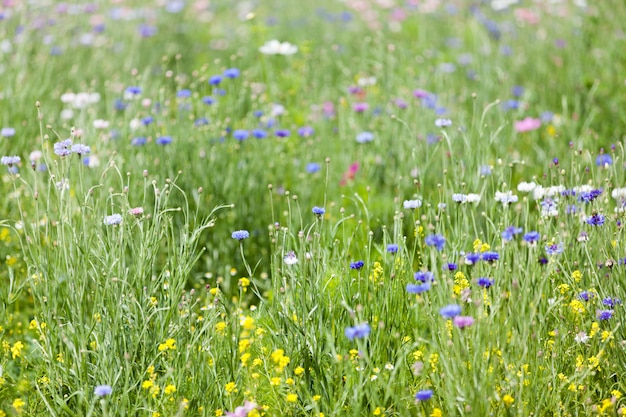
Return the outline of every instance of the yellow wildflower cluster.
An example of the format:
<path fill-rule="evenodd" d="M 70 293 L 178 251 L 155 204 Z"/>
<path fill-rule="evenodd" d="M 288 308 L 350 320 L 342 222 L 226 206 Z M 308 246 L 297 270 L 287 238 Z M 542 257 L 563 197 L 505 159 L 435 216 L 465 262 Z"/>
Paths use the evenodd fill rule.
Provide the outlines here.
<path fill-rule="evenodd" d="M 454 281 L 453 292 L 455 296 L 459 296 L 464 289 L 469 288 L 470 284 L 470 283 L 466 276 L 463 272 L 459 271 L 455 273 L 454 277 Z"/>
<path fill-rule="evenodd" d="M 474 240 L 473 245 L 474 252 L 485 252 L 490 250 L 491 246 L 486 243 L 484 243 L 479 239 L 478 238 Z"/>
<path fill-rule="evenodd" d="M 382 284 L 383 282 L 382 278 L 383 276 L 384 270 L 380 262 L 374 262 L 372 270 L 372 272 L 369 277 L 370 281 L 376 284 Z"/>
<path fill-rule="evenodd" d="M 290 359 L 289 357 L 284 355 L 284 350 L 282 349 L 277 349 L 271 354 L 271 358 L 273 362 L 277 365 L 276 371 L 278 372 L 282 372 L 285 367 L 290 363 Z"/>
<path fill-rule="evenodd" d="M 242 289 L 244 293 L 245 292 L 246 292 L 250 284 L 250 280 L 248 278 L 244 277 L 243 277 L 239 279 L 238 284 Z"/>

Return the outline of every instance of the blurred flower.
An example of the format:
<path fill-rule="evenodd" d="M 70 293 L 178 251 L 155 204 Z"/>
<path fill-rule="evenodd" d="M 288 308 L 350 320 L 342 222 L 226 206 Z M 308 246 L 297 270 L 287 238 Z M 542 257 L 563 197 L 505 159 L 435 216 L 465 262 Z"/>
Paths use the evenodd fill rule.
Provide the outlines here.
<path fill-rule="evenodd" d="M 468 327 L 474 324 L 474 318 L 470 316 L 455 316 L 453 319 L 453 324 L 457 327 L 462 329 L 466 327 Z"/>
<path fill-rule="evenodd" d="M 78 154 L 79 156 L 89 154 L 91 150 L 89 146 L 82 144 L 73 144 L 71 148 L 72 152 Z"/>
<path fill-rule="evenodd" d="M 603 167 L 605 166 L 609 166 L 613 164 L 613 161 L 611 155 L 605 154 L 601 154 L 597 156 L 596 161 L 596 165 L 599 166 Z"/>
<path fill-rule="evenodd" d="M 432 272 L 428 271 L 419 271 L 414 274 L 414 278 L 416 281 L 420 281 L 424 283 L 426 282 L 430 282 L 434 281 L 434 275 Z"/>
<path fill-rule="evenodd" d="M 601 214 L 597 213 L 594 213 L 594 214 L 586 219 L 586 223 L 593 226 L 602 226 L 605 222 L 605 216 Z"/>
<path fill-rule="evenodd" d="M 292 55 L 297 53 L 298 49 L 296 46 L 291 44 L 287 42 L 281 42 L 277 40 L 270 40 L 260 47 L 259 50 L 262 54 L 269 55 Z"/>
<path fill-rule="evenodd" d="M 113 225 L 117 225 L 121 224 L 122 220 L 122 216 L 119 214 L 111 214 L 113 215 L 106 216 L 104 220 L 104 224 L 109 226 Z"/>
<path fill-rule="evenodd" d="M 484 288 L 488 288 L 492 286 L 494 282 L 494 280 L 486 277 L 480 277 L 479 279 L 478 277 L 477 284 L 480 286 Z"/>
<path fill-rule="evenodd" d="M 156 138 L 155 143 L 159 145 L 167 145 L 172 143 L 172 137 L 170 136 L 161 136 Z"/>
<path fill-rule="evenodd" d="M 351 262 L 350 264 L 350 268 L 356 270 L 360 270 L 364 265 L 364 261 L 360 260 L 359 261 Z"/>
<path fill-rule="evenodd" d="M 228 417 L 247 417 L 250 412 L 256 409 L 257 405 L 254 403 L 249 401 L 245 401 L 244 405 L 236 407 L 236 409 L 232 412 L 226 412 L 225 416 Z"/>
<path fill-rule="evenodd" d="M 437 127 L 442 128 L 448 127 L 452 125 L 452 121 L 449 119 L 442 118 L 438 118 L 437 120 L 436 118 L 435 124 Z"/>
<path fill-rule="evenodd" d="M 358 133 L 356 137 L 356 142 L 359 143 L 366 143 L 370 142 L 374 140 L 374 134 L 370 132 L 366 131 L 364 132 Z"/>
<path fill-rule="evenodd" d="M 15 130 L 14 128 L 6 127 L 5 127 L 0 130 L 0 136 L 6 137 L 10 137 L 14 136 L 16 131 Z"/>
<path fill-rule="evenodd" d="M 287 265 L 293 265 L 297 263 L 298 261 L 297 257 L 294 251 L 289 251 L 284 257 L 284 263 Z"/>
<path fill-rule="evenodd" d="M 345 332 L 346 337 L 350 340 L 357 338 L 364 338 L 369 335 L 371 330 L 369 324 L 364 323 L 351 327 L 346 327 Z"/>
<path fill-rule="evenodd" d="M 66 156 L 71 154 L 72 152 L 71 148 L 72 144 L 72 140 L 71 139 L 67 139 L 62 141 L 54 143 L 53 147 L 54 151 L 55 154 L 59 156 Z"/>
<path fill-rule="evenodd" d="M 422 401 L 426 401 L 432 398 L 433 396 L 433 391 L 429 389 L 425 389 L 427 390 L 421 390 L 416 393 L 415 398 L 417 400 Z"/>
<path fill-rule="evenodd" d="M 546 254 L 550 256 L 562 253 L 564 249 L 564 247 L 562 243 L 556 244 L 557 243 L 552 243 L 545 246 L 545 248 Z"/>
<path fill-rule="evenodd" d="M 488 262 L 493 262 L 499 260 L 499 254 L 496 252 L 490 251 L 486 251 L 481 254 L 481 260 Z"/>
<path fill-rule="evenodd" d="M 298 135 L 302 137 L 309 137 L 314 135 L 314 130 L 312 127 L 308 126 L 306 126 L 299 128 L 297 131 Z"/>
<path fill-rule="evenodd" d="M 13 165 L 17 165 L 20 161 L 22 159 L 18 156 L 2 156 L 0 159 L 0 163 L 9 167 L 12 167 Z"/>
<path fill-rule="evenodd" d="M 513 240 L 515 235 L 522 233 L 523 229 L 519 227 L 511 226 L 509 226 L 501 233 L 502 239 L 506 242 Z"/>
<path fill-rule="evenodd" d="M 603 320 L 601 321 L 609 320 L 613 315 L 613 310 L 600 310 L 597 312 L 597 316 L 598 320 Z"/>
<path fill-rule="evenodd" d="M 434 246 L 439 251 L 443 250 L 446 240 L 443 236 L 434 234 L 432 235 L 426 236 L 425 240 L 425 244 L 428 246 Z"/>
<path fill-rule="evenodd" d="M 522 239 L 531 245 L 532 245 L 536 244 L 540 237 L 540 234 L 536 231 L 531 231 L 523 235 Z"/>
<path fill-rule="evenodd" d="M 321 207 L 315 206 L 312 209 L 312 213 L 319 217 L 325 214 L 325 209 Z"/>
<path fill-rule="evenodd" d="M 94 388 L 94 394 L 101 397 L 109 395 L 112 393 L 112 387 L 109 385 L 99 385 Z"/>
<path fill-rule="evenodd" d="M 240 73 L 240 70 L 237 68 L 229 68 L 224 71 L 223 75 L 227 78 L 233 79 L 239 77 Z"/>
<path fill-rule="evenodd" d="M 421 294 L 421 293 L 429 291 L 431 287 L 431 283 L 429 282 L 424 282 L 426 283 L 418 284 L 407 284 L 406 289 L 407 292 L 413 294 Z"/>
<path fill-rule="evenodd" d="M 456 304 L 449 304 L 449 305 L 442 307 L 439 311 L 440 315 L 445 318 L 450 319 L 454 318 L 456 316 L 460 315 L 461 311 L 461 306 L 460 306 Z"/>
<path fill-rule="evenodd" d="M 321 166 L 319 163 L 311 162 L 306 165 L 306 171 L 311 174 L 318 172 L 321 168 Z"/>
<path fill-rule="evenodd" d="M 219 85 L 222 81 L 223 79 L 221 75 L 213 75 L 215 76 L 211 76 L 208 81 L 209 85 L 215 85 L 213 86 Z"/>
<path fill-rule="evenodd" d="M 249 237 L 249 232 L 246 230 L 237 230 L 239 231 L 234 231 L 232 234 L 232 238 L 241 241 Z"/>
<path fill-rule="evenodd" d="M 520 121 L 515 121 L 514 127 L 517 132 L 525 132 L 532 131 L 538 129 L 541 125 L 541 120 L 535 118 L 527 117 Z"/>
<path fill-rule="evenodd" d="M 513 192 L 509 191 L 505 192 L 496 191 L 495 196 L 495 200 L 500 202 L 504 205 L 502 206 L 507 206 L 511 203 L 519 202 L 518 201 L 518 196 L 511 193 Z"/>
<path fill-rule="evenodd" d="M 406 209 L 414 210 L 422 206 L 422 201 L 418 199 L 413 199 L 415 200 L 406 200 L 403 202 L 403 206 L 405 210 Z"/>
<path fill-rule="evenodd" d="M 244 140 L 248 138 L 249 134 L 250 133 L 246 130 L 234 130 L 232 136 L 233 134 L 233 138 L 237 140 Z"/>

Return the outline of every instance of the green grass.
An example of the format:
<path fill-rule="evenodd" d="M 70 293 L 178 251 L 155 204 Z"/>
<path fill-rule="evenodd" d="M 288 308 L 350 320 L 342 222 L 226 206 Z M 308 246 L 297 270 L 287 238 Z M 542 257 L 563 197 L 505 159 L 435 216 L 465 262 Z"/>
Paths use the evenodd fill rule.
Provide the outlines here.
<path fill-rule="evenodd" d="M 524 3 L 497 13 L 487 3 L 445 2 L 431 12 L 407 2 L 386 9 L 382 2 L 327 2 L 291 3 L 277 0 L 252 6 L 227 2 L 187 3 L 179 15 L 145 2 L 100 2 L 96 5 L 16 4 L 1 10 L 0 127 L 16 129 L 0 139 L 1 155 L 21 157 L 1 174 L 0 271 L 0 416 L 221 416 L 249 404 L 248 416 L 473 416 L 622 415 L 624 410 L 624 307 L 622 282 L 624 267 L 623 198 L 610 196 L 624 186 L 624 62 L 623 4 L 600 3 L 582 9 L 567 0 L 558 5 Z M 88 164 L 78 155 L 58 156 L 53 145 L 68 138 L 91 147 Z M 260 54 L 259 47 L 272 38 L 293 43 L 299 52 L 288 56 Z M 441 307 L 456 303 L 474 323 L 463 329 L 440 315 Z M 406 292 L 417 271 L 431 271 L 435 278 L 428 290 L 417 295 Z M 84 92 L 99 94 L 92 104 L 73 108 L 60 97 Z M 540 129 L 517 132 L 515 122 L 545 116 Z M 216 92 L 208 80 L 229 68 L 239 68 L 239 77 L 222 79 Z M 472 253 L 497 252 L 498 260 L 468 263 Z M 509 189 L 519 200 L 504 206 L 494 196 Z M 345 329 L 367 324 L 367 336 L 348 338 Z M 546 195 L 518 190 L 518 184 L 534 181 Z M 446 238 L 442 251 L 427 244 L 432 234 Z M 479 194 L 477 203 L 458 203 L 456 194 Z M 509 225 L 524 229 L 510 241 L 501 235 Z M 524 6 L 540 18 L 536 25 L 524 20 Z M 541 235 L 534 246 L 521 238 L 533 230 Z M 140 36 L 140 24 L 157 28 L 152 37 Z M 601 190 L 596 200 L 583 202 L 584 191 Z M 416 402 L 416 393 L 432 389 L 431 399 Z M 372 142 L 357 143 L 360 132 L 372 132 Z M 404 200 L 421 200 L 416 210 L 403 208 Z M 93 392 L 100 384 L 112 387 L 109 396 Z M 435 127 L 439 116 L 453 121 L 448 128 Z M 250 232 L 241 242 L 231 236 L 236 229 Z M 142 89 L 135 98 L 124 95 L 131 85 Z M 605 217 L 599 226 L 588 224 L 594 213 Z M 249 132 L 246 141 L 233 138 L 236 129 Z M 603 152 L 612 158 L 606 166 L 595 162 Z M 562 245 L 562 253 L 548 255 L 549 245 Z M 485 276 L 494 280 L 489 289 L 477 285 Z M 297 134 L 304 125 L 314 129 L 309 137 Z M 253 129 L 263 129 L 268 137 L 255 139 Z M 122 216 L 120 224 L 107 224 L 114 213 Z M 543 210 L 556 201 L 556 217 Z M 358 113 L 353 106 L 366 102 L 370 108 Z M 277 137 L 275 129 L 289 129 L 289 136 Z M 522 96 L 514 98 L 513 87 L 523 86 Z M 423 100 L 416 90 L 436 94 Z M 353 89 L 370 76 L 375 82 Z M 499 37 L 486 29 L 496 24 Z"/>

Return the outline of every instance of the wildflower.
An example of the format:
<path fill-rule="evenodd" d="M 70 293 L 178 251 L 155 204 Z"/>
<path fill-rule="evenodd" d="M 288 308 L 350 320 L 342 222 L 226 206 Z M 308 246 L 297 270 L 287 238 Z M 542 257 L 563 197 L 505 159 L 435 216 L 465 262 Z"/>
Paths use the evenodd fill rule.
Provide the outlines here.
<path fill-rule="evenodd" d="M 532 131 L 538 129 L 541 125 L 541 120 L 535 118 L 527 117 L 520 121 L 516 121 L 514 125 L 515 130 L 520 133 L 525 132 Z"/>
<path fill-rule="evenodd" d="M 613 164 L 613 161 L 611 156 L 607 154 L 601 154 L 597 156 L 596 161 L 596 165 L 602 167 L 609 166 Z"/>
<path fill-rule="evenodd" d="M 175 339 L 171 338 L 168 338 L 164 343 L 160 344 L 159 343 L 158 350 L 161 351 L 172 350 L 176 350 L 176 343 Z"/>
<path fill-rule="evenodd" d="M 451 304 L 446 306 L 445 306 L 440 309 L 439 312 L 442 317 L 449 319 L 451 319 L 461 314 L 461 306 L 460 306 L 456 304 Z"/>
<path fill-rule="evenodd" d="M 26 405 L 24 401 L 20 398 L 16 398 L 12 403 L 12 407 L 15 409 L 18 414 L 21 414 L 23 410 L 23 407 Z"/>
<path fill-rule="evenodd" d="M 277 40 L 270 40 L 258 49 L 262 54 L 267 55 L 282 55 L 286 56 L 295 54 L 298 50 L 297 46 L 291 44 L 287 42 L 281 42 Z"/>
<path fill-rule="evenodd" d="M 433 246 L 439 251 L 443 250 L 446 240 L 443 236 L 434 234 L 436 235 L 432 235 L 426 236 L 425 240 L 425 244 L 428 246 Z"/>
<path fill-rule="evenodd" d="M 240 241 L 249 237 L 249 232 L 246 230 L 237 230 L 239 231 L 234 231 L 231 236 L 232 238 L 237 240 Z"/>
<path fill-rule="evenodd" d="M 429 291 L 431 287 L 431 283 L 429 282 L 424 282 L 426 283 L 418 284 L 407 284 L 406 289 L 407 292 L 411 294 L 420 294 Z"/>
<path fill-rule="evenodd" d="M 250 133 L 246 130 L 236 130 L 234 131 L 233 132 L 233 138 L 237 140 L 244 140 L 248 138 L 249 134 Z"/>
<path fill-rule="evenodd" d="M 445 263 L 442 268 L 445 272 L 447 270 L 450 271 L 454 271 L 458 269 L 458 265 L 455 263 Z"/>
<path fill-rule="evenodd" d="M 546 254 L 550 256 L 559 254 L 563 252 L 564 250 L 564 246 L 562 243 L 556 244 L 557 243 L 552 243 L 545 246 L 545 248 Z"/>
<path fill-rule="evenodd" d="M 205 96 L 201 99 L 202 103 L 203 103 L 207 105 L 211 105 L 215 103 L 215 99 L 213 97 L 209 96 Z"/>
<path fill-rule="evenodd" d="M 287 265 L 293 265 L 297 263 L 298 261 L 297 257 L 294 251 L 289 251 L 284 257 L 284 263 Z"/>
<path fill-rule="evenodd" d="M 116 213 L 108 216 L 105 216 L 104 220 L 104 224 L 109 226 L 121 224 L 122 220 L 122 216 L 121 215 Z"/>
<path fill-rule="evenodd" d="M 522 239 L 530 245 L 536 245 L 536 244 L 540 237 L 540 234 L 536 231 L 531 231 L 523 235 Z"/>
<path fill-rule="evenodd" d="M 482 256 L 478 253 L 469 253 L 464 256 L 465 261 L 465 264 L 469 265 L 473 265 L 478 261 L 480 260 L 480 256 Z"/>
<path fill-rule="evenodd" d="M 102 119 L 97 119 L 93 121 L 93 127 L 96 129 L 105 129 L 109 128 L 110 124 L 110 122 Z"/>
<path fill-rule="evenodd" d="M 481 277 L 477 279 L 477 284 L 485 289 L 490 287 L 494 284 L 494 280 L 486 277 Z"/>
<path fill-rule="evenodd" d="M 595 213 L 594 214 L 586 219 L 586 223 L 593 226 L 601 226 L 604 224 L 605 220 L 605 216 L 601 214 Z"/>
<path fill-rule="evenodd" d="M 471 326 L 474 322 L 474 318 L 470 316 L 455 316 L 453 319 L 453 324 L 457 327 L 461 329 Z"/>
<path fill-rule="evenodd" d="M 215 76 L 211 76 L 208 81 L 209 85 L 213 85 L 215 86 L 219 85 L 222 81 L 223 79 L 221 75 L 213 75 Z"/>
<path fill-rule="evenodd" d="M 580 332 L 574 337 L 574 341 L 578 343 L 585 343 L 591 339 L 590 335 L 589 337 L 585 332 Z"/>
<path fill-rule="evenodd" d="M 227 78 L 233 79 L 239 77 L 240 73 L 240 70 L 237 68 L 231 68 L 224 70 L 224 71 L 223 75 Z"/>
<path fill-rule="evenodd" d="M 252 132 L 252 134 L 255 138 L 260 139 L 266 138 L 267 136 L 267 132 L 261 129 L 254 129 Z"/>
<path fill-rule="evenodd" d="M 362 113 L 368 110 L 369 108 L 369 104 L 366 102 L 358 102 L 353 104 L 353 110 L 358 113 Z"/>
<path fill-rule="evenodd" d="M 256 409 L 257 406 L 256 403 L 246 401 L 243 406 L 239 406 L 232 412 L 226 412 L 226 417 L 245 417 L 249 415 L 249 413 Z"/>
<path fill-rule="evenodd" d="M 372 142 L 374 139 L 374 134 L 370 132 L 365 131 L 365 132 L 358 133 L 356 137 L 356 142 L 359 143 L 365 143 Z"/>
<path fill-rule="evenodd" d="M 518 184 L 517 189 L 520 192 L 530 192 L 534 190 L 537 186 L 538 185 L 534 182 L 522 182 Z"/>
<path fill-rule="evenodd" d="M 414 279 L 417 281 L 421 281 L 422 283 L 429 282 L 433 282 L 434 280 L 434 275 L 432 272 L 428 271 L 419 271 L 414 274 Z"/>
<path fill-rule="evenodd" d="M 607 297 L 602 300 L 602 304 L 604 305 L 612 308 L 613 307 L 616 305 L 621 305 L 622 303 L 621 299 L 617 298 Z"/>
<path fill-rule="evenodd" d="M 397 244 L 388 244 L 387 247 L 387 252 L 394 254 L 398 252 L 398 248 L 399 248 Z"/>
<path fill-rule="evenodd" d="M 166 395 L 170 395 L 174 393 L 178 389 L 176 389 L 175 385 L 169 384 L 164 388 L 164 392 Z"/>
<path fill-rule="evenodd" d="M 315 206 L 312 209 L 312 213 L 318 217 L 320 217 L 324 215 L 325 213 L 325 209 L 321 207 Z"/>
<path fill-rule="evenodd" d="M 9 167 L 11 167 L 18 164 L 21 160 L 22 159 L 18 156 L 2 156 L 0 159 L 0 163 Z"/>
<path fill-rule="evenodd" d="M 159 145 L 167 145 L 172 143 L 172 137 L 170 136 L 161 136 L 156 138 L 155 143 Z"/>
<path fill-rule="evenodd" d="M 360 260 L 359 261 L 353 262 L 350 263 L 350 269 L 359 270 L 364 266 L 364 261 Z"/>
<path fill-rule="evenodd" d="M 501 202 L 505 207 L 509 205 L 510 203 L 514 203 L 518 202 L 518 196 L 511 193 L 513 192 L 509 191 L 505 192 L 496 191 L 495 196 L 495 200 Z"/>
<path fill-rule="evenodd" d="M 15 130 L 14 128 L 6 127 L 5 127 L 0 130 L 0 136 L 6 137 L 10 137 L 14 136 L 16 131 Z"/>
<path fill-rule="evenodd" d="M 309 137 L 314 135 L 314 130 L 312 127 L 308 126 L 305 126 L 298 129 L 297 132 L 300 137 Z"/>
<path fill-rule="evenodd" d="M 589 203 L 593 201 L 602 194 L 603 190 L 601 189 L 592 189 L 594 190 L 585 191 L 581 191 L 578 200 L 582 202 Z"/>
<path fill-rule="evenodd" d="M 522 233 L 523 229 L 518 227 L 513 226 L 509 226 L 501 233 L 502 239 L 506 242 L 513 240 L 515 235 Z"/>
<path fill-rule="evenodd" d="M 72 152 L 79 155 L 80 156 L 88 154 L 92 151 L 91 150 L 89 146 L 82 144 L 76 144 L 72 145 L 71 150 Z"/>
<path fill-rule="evenodd" d="M 64 156 L 70 155 L 72 152 L 71 148 L 72 144 L 72 140 L 71 139 L 67 139 L 59 142 L 57 142 L 53 145 L 54 153 L 59 156 L 63 157 Z"/>
<path fill-rule="evenodd" d="M 427 390 L 421 390 L 416 393 L 415 398 L 416 400 L 421 401 L 426 401 L 432 398 L 433 396 L 433 391 L 429 389 L 425 389 Z"/>
<path fill-rule="evenodd" d="M 236 384 L 233 382 L 228 382 L 225 386 L 224 388 L 226 392 L 230 394 L 231 393 L 239 391 L 237 389 L 237 388 Z"/>
<path fill-rule="evenodd" d="M 146 144 L 147 143 L 147 139 L 144 137 L 134 137 L 131 141 L 131 145 L 136 146 L 142 146 Z"/>
<path fill-rule="evenodd" d="M 109 385 L 99 385 L 94 388 L 94 394 L 98 396 L 103 397 L 111 394 L 112 392 L 112 387 Z"/>
<path fill-rule="evenodd" d="M 133 207 L 135 208 L 130 208 L 128 212 L 129 212 L 129 214 L 136 217 L 141 216 L 144 212 L 144 211 L 143 207 Z"/>
<path fill-rule="evenodd" d="M 321 166 L 319 163 L 311 162 L 306 165 L 306 171 L 311 174 L 318 172 L 321 168 Z"/>
<path fill-rule="evenodd" d="M 370 326 L 366 323 L 362 323 L 352 327 L 347 327 L 345 330 L 345 336 L 350 340 L 357 338 L 365 338 L 370 334 L 371 330 Z"/>
<path fill-rule="evenodd" d="M 21 357 L 21 353 L 24 347 L 24 344 L 20 341 L 16 341 L 10 349 L 12 358 L 14 359 L 18 357 Z"/>
<path fill-rule="evenodd" d="M 488 262 L 493 262 L 499 260 L 499 255 L 497 252 L 487 251 L 481 254 L 481 260 Z"/>
<path fill-rule="evenodd" d="M 442 128 L 448 127 L 452 125 L 452 121 L 449 119 L 443 118 L 439 118 L 435 120 L 435 126 Z"/>
<path fill-rule="evenodd" d="M 416 200 L 405 200 L 403 203 L 404 210 L 405 209 L 409 209 L 414 210 L 422 206 L 422 201 L 418 199 L 414 199 Z"/>
<path fill-rule="evenodd" d="M 511 395 L 507 394 L 502 397 L 502 401 L 506 407 L 510 407 L 514 402 L 515 400 Z"/>
<path fill-rule="evenodd" d="M 285 398 L 287 402 L 292 403 L 296 402 L 298 399 L 298 395 L 294 393 L 289 393 Z"/>
<path fill-rule="evenodd" d="M 597 316 L 598 320 L 609 320 L 613 315 L 613 310 L 600 310 L 597 312 Z"/>

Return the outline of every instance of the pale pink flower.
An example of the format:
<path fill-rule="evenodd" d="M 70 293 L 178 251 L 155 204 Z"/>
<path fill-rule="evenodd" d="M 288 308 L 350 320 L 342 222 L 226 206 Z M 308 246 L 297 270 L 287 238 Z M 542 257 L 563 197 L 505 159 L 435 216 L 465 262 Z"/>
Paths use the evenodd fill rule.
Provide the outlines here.
<path fill-rule="evenodd" d="M 526 118 L 520 121 L 516 121 L 514 127 L 517 132 L 525 132 L 532 131 L 538 129 L 541 125 L 541 120 L 537 118 L 526 117 Z"/>

